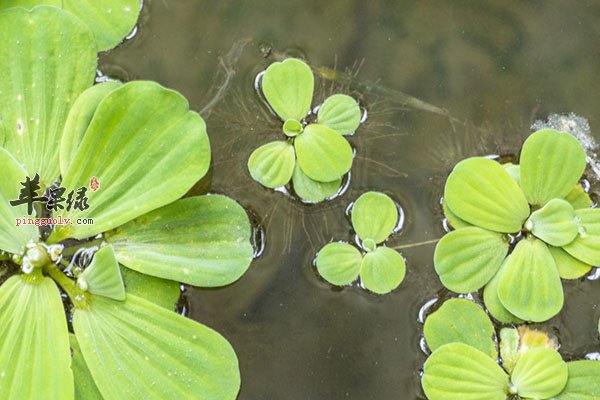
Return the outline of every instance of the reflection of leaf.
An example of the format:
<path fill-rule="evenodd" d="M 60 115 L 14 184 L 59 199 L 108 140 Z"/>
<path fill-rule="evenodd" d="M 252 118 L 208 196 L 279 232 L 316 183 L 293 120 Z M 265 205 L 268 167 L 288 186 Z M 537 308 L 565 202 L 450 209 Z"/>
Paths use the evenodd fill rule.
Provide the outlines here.
<path fill-rule="evenodd" d="M 554 399 L 559 400 L 591 400 L 600 398 L 600 381 L 598 378 L 600 375 L 600 361 L 582 360 L 567 363 L 568 371 L 568 379 L 565 389 Z"/>
<path fill-rule="evenodd" d="M 134 270 L 121 266 L 121 271 L 127 294 L 131 294 L 145 299 L 168 310 L 173 311 L 181 295 L 180 284 L 177 282 L 156 277 L 140 273 Z"/>
<path fill-rule="evenodd" d="M 405 261 L 401 254 L 391 248 L 385 247 L 379 247 L 371 251 L 364 255 L 361 266 L 360 277 L 363 284 L 368 290 L 378 294 L 385 294 L 398 287 L 405 277 L 406 269 Z"/>
<path fill-rule="evenodd" d="M 548 247 L 556 263 L 559 274 L 562 279 L 576 279 L 581 277 L 586 274 L 591 270 L 592 266 L 583 262 L 568 254 L 567 252 L 560 248 L 554 247 Z"/>
<path fill-rule="evenodd" d="M 294 148 L 288 141 L 274 141 L 261 146 L 253 151 L 248 161 L 248 168 L 253 179 L 265 186 L 269 188 L 276 188 L 287 184 L 291 178 L 294 170 L 295 162 L 295 157 Z"/>
<path fill-rule="evenodd" d="M 398 210 L 395 204 L 391 198 L 383 193 L 375 192 L 368 192 L 361 195 L 353 205 L 351 217 L 354 230 L 362 240 L 371 239 L 377 243 L 383 242 L 392 233 L 398 222 Z"/>
<path fill-rule="evenodd" d="M 299 59 L 289 58 L 281 62 L 276 62 L 270 65 L 265 72 L 262 81 L 262 90 L 265 97 L 271 107 L 279 116 L 284 121 L 290 119 L 301 121 L 306 115 L 310 109 L 313 94 L 314 84 L 314 77 L 308 65 Z"/>
<path fill-rule="evenodd" d="M 125 290 L 119 266 L 114 253 L 113 247 L 109 245 L 102 248 L 96 252 L 90 264 L 79 277 L 85 284 L 89 292 L 96 295 L 105 296 L 117 300 L 125 300 Z"/>
<path fill-rule="evenodd" d="M 318 110 L 318 123 L 327 126 L 343 135 L 353 134 L 360 124 L 361 117 L 361 111 L 355 99 L 347 95 L 341 94 L 336 94 L 327 98 Z"/>
<path fill-rule="evenodd" d="M 579 233 L 575 240 L 563 247 L 568 253 L 583 262 L 593 265 L 600 265 L 600 209 L 595 208 L 593 209 L 582 209 L 576 210 L 575 215 L 579 225 Z"/>
<path fill-rule="evenodd" d="M 578 228 L 574 220 L 575 216 L 575 212 L 571 204 L 564 200 L 558 199 L 552 199 L 541 208 L 532 213 L 525 225 L 525 228 L 538 238 L 553 246 L 562 246 L 571 242 L 576 236 L 578 232 Z"/>
<path fill-rule="evenodd" d="M 303 172 L 298 164 L 296 164 L 292 177 L 294 192 L 304 200 L 310 202 L 319 202 L 334 195 L 338 192 L 342 181 L 341 178 L 335 180 L 331 182 L 319 182 L 311 179 Z"/>
<path fill-rule="evenodd" d="M 316 266 L 319 273 L 325 280 L 332 284 L 340 286 L 348 284 L 357 279 L 360 271 L 362 259 L 362 255 L 359 250 L 349 244 L 334 242 L 326 245 L 319 251 L 316 262 Z"/>
<path fill-rule="evenodd" d="M 521 354 L 511 374 L 511 383 L 520 397 L 539 399 L 548 399 L 560 393 L 566 385 L 568 377 L 568 370 L 567 365 L 556 350 L 545 348 L 533 348 Z"/>

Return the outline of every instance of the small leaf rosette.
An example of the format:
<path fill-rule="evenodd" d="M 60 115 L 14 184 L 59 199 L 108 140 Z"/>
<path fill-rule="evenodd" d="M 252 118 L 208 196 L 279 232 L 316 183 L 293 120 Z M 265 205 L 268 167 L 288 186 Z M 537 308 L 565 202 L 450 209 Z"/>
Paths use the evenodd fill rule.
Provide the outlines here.
<path fill-rule="evenodd" d="M 520 157 L 520 165 L 504 164 L 482 157 L 468 158 L 457 164 L 447 179 L 443 200 L 444 214 L 455 230 L 444 236 L 436 246 L 434 257 L 435 268 L 444 286 L 457 293 L 468 293 L 484 288 L 485 305 L 496 319 L 506 323 L 528 321 L 540 322 L 548 320 L 560 312 L 564 299 L 561 279 L 572 279 L 581 277 L 600 264 L 600 210 L 592 207 L 592 201 L 579 183 L 586 165 L 586 156 L 581 144 L 570 134 L 547 129 L 535 132 L 524 143 Z"/>
<path fill-rule="evenodd" d="M 505 400 L 517 396 L 522 399 L 552 399 L 567 400 L 596 398 L 600 393 L 598 378 L 600 371 L 600 361 L 575 361 L 566 363 L 556 349 L 558 345 L 544 333 L 526 328 L 505 328 L 500 331 L 499 350 L 494 339 L 495 331 L 491 321 L 479 305 L 469 300 L 457 298 L 448 300 L 425 320 L 424 336 L 431 353 L 424 365 L 421 383 L 428 400 L 462 400 L 466 399 Z M 501 363 L 496 362 L 500 356 Z"/>
<path fill-rule="evenodd" d="M 344 136 L 353 134 L 360 124 L 362 115 L 359 105 L 352 97 L 341 94 L 332 95 L 320 105 L 316 117 L 310 113 L 314 87 L 314 77 L 309 65 L 298 59 L 290 58 L 280 62 L 275 62 L 269 66 L 262 77 L 261 84 L 262 92 L 270 108 L 283 122 L 282 129 L 288 140 L 269 142 L 255 150 L 251 155 L 248 162 L 248 168 L 253 179 L 269 188 L 281 187 L 292 181 L 295 193 L 305 202 L 319 202 L 335 195 L 342 184 L 342 177 L 351 170 L 353 158 L 353 150 Z"/>
<path fill-rule="evenodd" d="M 319 273 L 325 280 L 334 285 L 340 286 L 347 285 L 360 277 L 363 286 L 370 291 L 379 294 L 385 294 L 397 288 L 403 280 L 406 272 L 406 265 L 403 256 L 395 250 L 380 244 L 386 240 L 394 230 L 397 225 L 399 216 L 397 207 L 391 198 L 380 192 L 367 192 L 360 196 L 352 208 L 352 224 L 357 235 L 361 239 L 362 251 L 350 244 L 339 242 L 329 243 L 320 250 L 316 259 L 316 266 Z"/>

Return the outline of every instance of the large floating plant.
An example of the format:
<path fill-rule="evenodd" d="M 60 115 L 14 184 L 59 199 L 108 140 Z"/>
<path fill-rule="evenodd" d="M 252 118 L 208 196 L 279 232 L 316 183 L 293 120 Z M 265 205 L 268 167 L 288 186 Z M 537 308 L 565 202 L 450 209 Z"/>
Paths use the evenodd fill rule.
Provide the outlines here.
<path fill-rule="evenodd" d="M 503 322 L 544 321 L 553 317 L 562 309 L 564 299 L 561 279 L 573 279 L 585 275 L 594 266 L 600 265 L 600 210 L 592 207 L 592 201 L 579 183 L 586 165 L 585 153 L 579 142 L 571 135 L 553 130 L 543 130 L 534 133 L 524 142 L 520 157 L 520 165 L 502 164 L 490 159 L 479 157 L 468 158 L 457 164 L 447 180 L 443 200 L 445 215 L 455 230 L 444 236 L 437 245 L 434 256 L 435 268 L 442 282 L 448 289 L 460 293 L 472 292 L 484 287 L 485 304 L 495 318 Z"/>
<path fill-rule="evenodd" d="M 304 201 L 319 202 L 336 194 L 342 183 L 342 177 L 350 170 L 353 159 L 353 150 L 344 135 L 352 135 L 361 123 L 361 109 L 352 97 L 341 94 L 332 95 L 321 104 L 316 115 L 310 114 L 314 87 L 314 77 L 309 65 L 298 59 L 291 58 L 271 64 L 262 76 L 260 88 L 269 106 L 282 121 L 282 129 L 287 139 L 268 143 L 255 150 L 249 158 L 248 167 L 252 177 L 266 187 L 273 188 L 284 186 L 292 180 L 294 190 Z"/>

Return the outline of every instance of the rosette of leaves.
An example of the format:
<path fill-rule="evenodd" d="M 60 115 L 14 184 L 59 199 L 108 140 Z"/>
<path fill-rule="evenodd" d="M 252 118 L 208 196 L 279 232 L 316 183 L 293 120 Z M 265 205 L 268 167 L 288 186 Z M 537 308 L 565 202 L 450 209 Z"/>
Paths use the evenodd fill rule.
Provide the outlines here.
<path fill-rule="evenodd" d="M 379 294 L 385 294 L 397 288 L 404 279 L 406 271 L 406 265 L 403 256 L 394 249 L 382 245 L 394 230 L 397 225 L 399 216 L 397 206 L 390 197 L 382 193 L 376 192 L 367 192 L 360 196 L 352 207 L 351 219 L 354 230 L 361 243 L 361 249 L 347 243 L 335 242 L 325 245 L 319 252 L 316 259 L 316 266 L 319 273 L 325 280 L 334 285 L 340 286 L 347 285 L 359 278 L 363 286 L 370 291 Z"/>
<path fill-rule="evenodd" d="M 261 84 L 262 92 L 271 109 L 283 122 L 282 129 L 287 139 L 268 143 L 255 150 L 249 158 L 248 167 L 252 178 L 268 188 L 277 188 L 285 185 L 292 181 L 294 190 L 301 199 L 310 202 L 319 202 L 336 194 L 342 183 L 342 178 L 351 168 L 353 157 L 352 148 L 344 136 L 353 134 L 361 123 L 361 110 L 355 99 L 343 94 L 335 94 L 326 99 L 320 106 L 316 115 L 310 114 L 314 87 L 314 77 L 309 65 L 298 59 L 290 58 L 280 62 L 275 62 L 269 66 L 262 77 Z"/>
<path fill-rule="evenodd" d="M 445 215 L 455 230 L 444 236 L 437 245 L 434 256 L 435 268 L 444 286 L 455 292 L 466 293 L 484 288 L 485 304 L 495 318 L 504 323 L 527 321 L 541 322 L 550 319 L 562 309 L 564 299 L 561 279 L 573 279 L 586 275 L 594 265 L 600 265 L 600 210 L 592 207 L 592 202 L 579 183 L 586 166 L 585 153 L 579 142 L 571 135 L 553 130 L 542 130 L 534 133 L 524 142 L 520 157 L 520 165 L 502 165 L 491 159 L 476 157 L 466 159 L 457 164 L 447 179 L 443 202 Z"/>
<path fill-rule="evenodd" d="M 209 170 L 210 148 L 203 119 L 190 109 L 183 95 L 152 82 L 104 83 L 94 86 L 97 40 L 87 24 L 68 11 L 49 6 L 39 6 L 32 9 L 13 8 L 0 12 L 0 138 L 0 245 L 2 265 L 10 276 L 0 287 L 0 399 L 171 399 L 175 398 L 236 399 L 241 380 L 236 354 L 228 341 L 214 330 L 173 312 L 179 293 L 179 282 L 206 287 L 224 286 L 238 279 L 252 262 L 251 229 L 245 210 L 226 196 L 212 195 L 179 199 Z M 27 214 L 27 205 L 11 206 L 9 201 L 19 198 L 22 180 L 39 174 L 42 191 L 59 180 L 62 188 L 86 187 L 93 176 L 101 184 L 97 192 L 88 191 L 88 207 L 55 210 L 52 218 L 93 219 L 93 224 L 58 225 L 43 235 L 35 225 L 16 225 L 15 220 Z M 81 247 L 97 248 L 90 263 L 70 276 L 65 258 Z M 61 290 L 65 297 L 69 319 L 68 325 Z M 36 207 L 36 216 L 41 218 L 41 207 Z"/>
<path fill-rule="evenodd" d="M 426 319 L 424 327 L 424 336 L 431 353 L 424 365 L 421 382 L 428 400 L 503 400 L 516 397 L 523 399 L 592 399 L 600 395 L 600 385 L 597 378 L 600 371 L 600 361 L 581 361 L 565 362 L 556 350 L 557 344 L 542 332 L 532 331 L 527 327 L 501 329 L 498 347 L 495 340 L 495 331 L 491 321 L 480 305 L 465 299 L 450 299 Z"/>

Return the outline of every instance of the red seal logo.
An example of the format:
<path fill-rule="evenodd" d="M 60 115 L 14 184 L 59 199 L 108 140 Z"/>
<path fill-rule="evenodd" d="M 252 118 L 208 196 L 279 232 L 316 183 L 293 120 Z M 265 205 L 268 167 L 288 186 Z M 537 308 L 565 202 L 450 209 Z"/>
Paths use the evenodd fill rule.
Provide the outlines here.
<path fill-rule="evenodd" d="M 96 191 L 99 189 L 100 185 L 100 184 L 97 178 L 96 177 L 92 177 L 89 184 L 90 189 L 95 192 Z"/>

